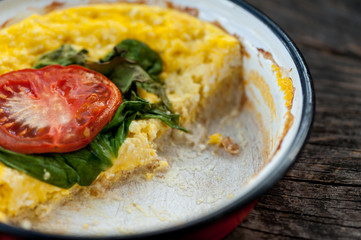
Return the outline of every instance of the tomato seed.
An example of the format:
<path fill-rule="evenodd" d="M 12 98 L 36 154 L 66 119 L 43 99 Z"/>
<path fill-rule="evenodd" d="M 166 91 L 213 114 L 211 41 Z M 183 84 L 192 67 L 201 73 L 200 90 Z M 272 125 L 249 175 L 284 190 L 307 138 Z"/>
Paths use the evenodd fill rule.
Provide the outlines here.
<path fill-rule="evenodd" d="M 0 123 L 5 123 L 3 122 L 7 121 L 8 118 L 6 117 L 4 117 L 0 119 Z"/>
<path fill-rule="evenodd" d="M 4 124 L 4 127 L 7 128 L 13 127 L 12 126 L 16 123 L 14 122 L 11 122 Z"/>
<path fill-rule="evenodd" d="M 12 93 L 15 93 L 13 89 L 8 86 L 4 86 L 3 88 L 8 91 Z"/>
<path fill-rule="evenodd" d="M 25 129 L 19 133 L 18 134 L 19 136 L 23 136 L 27 133 L 27 129 Z"/>
<path fill-rule="evenodd" d="M 83 132 L 83 133 L 85 137 L 89 137 L 90 135 L 90 131 L 88 127 L 86 127 Z"/>
<path fill-rule="evenodd" d="M 98 100 L 98 98 L 97 94 L 94 93 L 90 95 L 89 98 L 88 98 L 91 103 L 92 103 Z"/>

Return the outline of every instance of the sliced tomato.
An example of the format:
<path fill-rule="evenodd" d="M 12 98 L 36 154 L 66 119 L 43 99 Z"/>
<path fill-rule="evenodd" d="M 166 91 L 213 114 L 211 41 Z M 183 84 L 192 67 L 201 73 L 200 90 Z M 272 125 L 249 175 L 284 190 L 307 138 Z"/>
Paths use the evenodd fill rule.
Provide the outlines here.
<path fill-rule="evenodd" d="M 0 76 L 0 146 L 16 152 L 29 154 L 33 153 L 66 152 L 74 151 L 84 147 L 97 135 L 112 118 L 121 103 L 121 95 L 117 87 L 103 75 L 97 72 L 75 65 L 65 67 L 57 65 L 52 65 L 41 69 L 27 69 L 11 72 Z"/>

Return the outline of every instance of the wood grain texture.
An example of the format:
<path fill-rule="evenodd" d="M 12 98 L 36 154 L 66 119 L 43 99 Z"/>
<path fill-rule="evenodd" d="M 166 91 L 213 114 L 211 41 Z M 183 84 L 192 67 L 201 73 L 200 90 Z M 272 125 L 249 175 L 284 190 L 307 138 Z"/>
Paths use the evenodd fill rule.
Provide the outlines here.
<path fill-rule="evenodd" d="M 361 239 L 361 0 L 247 0 L 270 17 L 284 29 L 295 42 L 303 54 L 309 66 L 313 78 L 316 95 L 316 113 L 313 128 L 309 139 L 296 162 L 281 181 L 271 190 L 261 198 L 255 208 L 242 224 L 240 224 L 225 240 L 244 239 Z"/>

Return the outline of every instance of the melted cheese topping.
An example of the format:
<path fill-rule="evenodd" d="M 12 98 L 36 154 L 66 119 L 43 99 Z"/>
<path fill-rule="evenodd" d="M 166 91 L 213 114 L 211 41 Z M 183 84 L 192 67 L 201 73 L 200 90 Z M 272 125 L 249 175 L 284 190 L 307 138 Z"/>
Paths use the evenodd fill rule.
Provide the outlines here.
<path fill-rule="evenodd" d="M 25 68 L 30 68 L 39 55 L 58 48 L 64 43 L 72 45 L 78 49 L 84 48 L 89 50 L 89 56 L 94 60 L 104 57 L 115 45 L 124 39 L 129 38 L 137 39 L 146 43 L 161 55 L 164 63 L 164 69 L 161 77 L 165 80 L 166 90 L 176 112 L 180 113 L 182 124 L 186 125 L 192 122 L 195 118 L 197 111 L 214 92 L 224 80 L 233 76 L 241 64 L 240 45 L 237 39 L 227 34 L 216 26 L 199 20 L 184 13 L 168 9 L 143 5 L 121 3 L 117 4 L 91 5 L 52 12 L 44 16 L 34 15 L 10 27 L 0 30 L 0 74 Z M 62 199 L 64 195 L 68 195 L 73 189 L 65 190 L 47 184 L 0 164 L 0 216 L 14 216 L 22 209 L 32 209 L 51 199 Z M 109 179 L 116 174 L 123 174 L 153 163 L 162 168 L 167 166 L 166 162 L 158 160 L 154 140 L 162 134 L 167 127 L 157 119 L 132 121 L 128 137 L 120 149 L 119 158 L 114 161 L 114 166 L 103 173 L 98 179 Z M 153 102 L 157 100 L 155 96 L 144 91 L 140 95 Z"/>

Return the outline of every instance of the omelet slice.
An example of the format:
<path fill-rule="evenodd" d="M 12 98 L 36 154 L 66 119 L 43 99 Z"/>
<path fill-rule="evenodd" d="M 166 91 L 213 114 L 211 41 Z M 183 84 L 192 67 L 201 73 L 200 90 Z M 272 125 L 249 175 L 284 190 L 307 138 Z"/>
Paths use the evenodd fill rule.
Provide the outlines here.
<path fill-rule="evenodd" d="M 196 120 L 200 109 L 211 107 L 206 105 L 225 82 L 240 78 L 241 70 L 241 48 L 238 40 L 214 25 L 200 20 L 185 13 L 170 9 L 160 7 L 134 4 L 120 3 L 114 4 L 90 5 L 56 11 L 43 15 L 34 15 L 16 24 L 0 30 L 0 74 L 12 71 L 31 67 L 38 56 L 58 48 L 63 44 L 70 44 L 79 49 L 86 48 L 91 59 L 96 60 L 103 57 L 118 43 L 127 38 L 136 39 L 144 42 L 161 55 L 164 64 L 164 68 L 161 76 L 164 80 L 167 93 L 175 111 L 181 115 L 181 124 L 187 127 Z M 113 167 L 102 173 L 90 187 L 75 186 L 67 190 L 56 187 L 37 180 L 23 173 L 0 164 L 0 218 L 3 222 L 18 218 L 24 218 L 29 213 L 39 216 L 82 189 L 88 190 L 92 194 L 100 193 L 96 189 L 102 189 L 118 179 L 124 178 L 135 172 L 143 172 L 150 178 L 154 171 L 167 168 L 167 161 L 157 155 L 157 147 L 155 141 L 167 131 L 171 130 L 159 120 L 152 119 L 132 121 L 127 138 L 119 150 L 119 158 L 115 159 Z M 156 101 L 156 96 L 144 91 L 139 93 L 143 97 L 152 102 Z"/>

